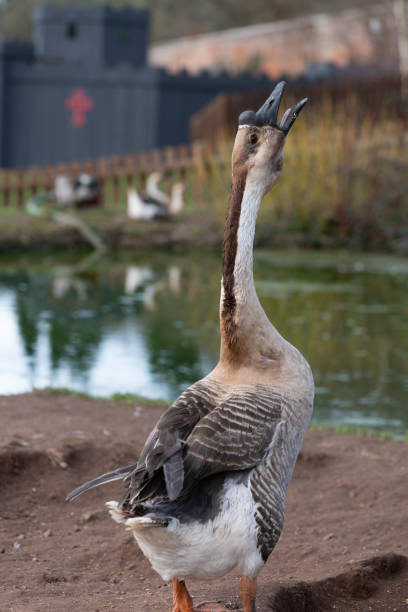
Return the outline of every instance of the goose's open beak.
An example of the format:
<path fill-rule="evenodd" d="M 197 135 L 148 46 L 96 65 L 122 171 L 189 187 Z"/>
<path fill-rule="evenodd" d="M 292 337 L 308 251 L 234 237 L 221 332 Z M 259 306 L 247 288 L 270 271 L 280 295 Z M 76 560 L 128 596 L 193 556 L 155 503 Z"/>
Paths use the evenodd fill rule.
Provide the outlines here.
<path fill-rule="evenodd" d="M 281 80 L 275 87 L 271 94 L 257 112 L 251 111 L 244 111 L 239 117 L 239 125 L 271 126 L 280 130 L 287 134 L 307 100 L 307 97 L 299 102 L 292 108 L 287 109 L 278 125 L 278 113 L 281 100 L 286 83 Z"/>

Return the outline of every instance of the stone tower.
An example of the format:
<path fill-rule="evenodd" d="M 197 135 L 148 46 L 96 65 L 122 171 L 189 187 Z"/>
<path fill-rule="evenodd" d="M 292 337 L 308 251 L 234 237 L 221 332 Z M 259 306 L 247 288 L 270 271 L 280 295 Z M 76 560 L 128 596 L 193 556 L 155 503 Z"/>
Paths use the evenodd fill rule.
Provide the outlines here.
<path fill-rule="evenodd" d="M 148 44 L 149 14 L 147 10 L 136 11 L 128 9 L 116 10 L 107 6 L 100 5 L 82 9 L 75 7 L 57 7 L 44 5 L 36 8 L 33 18 L 34 24 L 34 35 L 35 55 L 49 61 L 60 61 L 72 63 L 77 63 L 90 68 L 113 67 L 119 65 L 128 65 L 134 67 L 141 67 L 146 65 L 147 48 Z"/>

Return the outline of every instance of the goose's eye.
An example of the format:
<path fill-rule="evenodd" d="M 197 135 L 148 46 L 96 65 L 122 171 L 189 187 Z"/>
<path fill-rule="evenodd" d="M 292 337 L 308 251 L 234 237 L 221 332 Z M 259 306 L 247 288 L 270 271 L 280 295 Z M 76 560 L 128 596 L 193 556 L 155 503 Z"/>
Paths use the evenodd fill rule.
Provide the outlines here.
<path fill-rule="evenodd" d="M 250 145 L 254 145 L 258 143 L 259 139 L 257 132 L 251 132 L 247 137 L 248 142 Z"/>

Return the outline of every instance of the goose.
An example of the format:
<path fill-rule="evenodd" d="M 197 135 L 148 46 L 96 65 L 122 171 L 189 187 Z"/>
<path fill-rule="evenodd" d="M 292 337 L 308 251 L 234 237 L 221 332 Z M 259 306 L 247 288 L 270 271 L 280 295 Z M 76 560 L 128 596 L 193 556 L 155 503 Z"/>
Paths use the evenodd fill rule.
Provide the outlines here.
<path fill-rule="evenodd" d="M 169 205 L 168 206 L 169 214 L 172 216 L 178 214 L 182 209 L 184 205 L 184 183 L 178 182 L 173 185 L 172 187 Z"/>
<path fill-rule="evenodd" d="M 162 173 L 158 172 L 153 172 L 147 177 L 146 184 L 146 192 L 147 196 L 160 203 L 168 207 L 170 203 L 170 196 L 164 192 L 159 188 L 159 183 L 162 177 Z"/>
<path fill-rule="evenodd" d="M 133 186 L 127 189 L 127 208 L 128 216 L 133 219 L 146 220 L 160 218 L 164 218 L 178 214 L 182 210 L 184 203 L 183 194 L 184 196 L 184 184 L 181 182 L 175 183 L 172 187 L 170 196 L 159 190 L 158 183 L 161 177 L 160 173 L 156 172 L 149 175 L 146 184 L 146 195 L 141 196 Z"/>
<path fill-rule="evenodd" d="M 27 204 L 30 212 L 35 215 L 35 206 L 39 209 L 44 204 L 52 204 L 62 208 L 86 207 L 100 204 L 101 194 L 99 181 L 94 177 L 86 173 L 81 173 L 73 179 L 65 175 L 60 174 L 55 177 L 54 184 L 54 190 L 49 192 L 34 196 L 30 198 Z"/>
<path fill-rule="evenodd" d="M 68 176 L 64 175 L 56 175 L 54 183 L 54 191 L 53 195 L 56 202 L 59 206 L 64 207 L 72 207 L 75 205 L 74 188 L 73 181 Z"/>
<path fill-rule="evenodd" d="M 281 174 L 286 136 L 307 99 L 287 110 L 278 124 L 277 115 L 285 83 L 281 81 L 258 111 L 245 111 L 240 116 L 232 156 L 232 185 L 224 231 L 220 307 L 220 356 L 218 364 L 208 375 L 185 390 L 163 414 L 148 437 L 138 461 L 85 483 L 67 495 L 69 500 L 92 488 L 111 481 L 124 479 L 125 493 L 121 501 L 107 502 L 112 518 L 131 530 L 141 550 L 164 581 L 173 581 L 173 612 L 225 610 L 220 604 L 208 602 L 195 606 L 184 582 L 189 578 L 208 580 L 223 576 L 237 567 L 241 575 L 240 588 L 244 612 L 255 612 L 256 586 L 257 577 L 279 539 L 283 527 L 286 492 L 312 412 L 315 385 L 310 367 L 300 352 L 283 338 L 268 319 L 257 297 L 253 276 L 253 243 L 257 212 L 264 195 L 276 182 Z"/>
<path fill-rule="evenodd" d="M 101 199 L 100 183 L 98 179 L 87 173 L 80 173 L 75 179 L 73 184 L 74 194 L 74 203 L 77 208 L 81 208 L 100 205 Z"/>
<path fill-rule="evenodd" d="M 53 198 L 60 207 L 75 207 L 80 208 L 92 206 L 100 204 L 101 195 L 100 190 L 100 183 L 96 178 L 86 173 L 81 173 L 73 179 L 65 175 L 57 175 L 54 184 L 54 191 Z"/>
<path fill-rule="evenodd" d="M 149 220 L 168 217 L 168 207 L 165 205 L 147 196 L 141 196 L 134 187 L 129 187 L 127 190 L 127 213 L 129 218 L 137 220 Z"/>
<path fill-rule="evenodd" d="M 148 197 L 155 201 L 168 207 L 169 213 L 171 215 L 177 214 L 182 210 L 184 203 L 183 197 L 184 193 L 184 183 L 180 181 L 174 184 L 172 187 L 170 196 L 159 189 L 159 183 L 162 177 L 162 173 L 158 172 L 153 172 L 148 177 L 146 183 L 146 193 Z"/>

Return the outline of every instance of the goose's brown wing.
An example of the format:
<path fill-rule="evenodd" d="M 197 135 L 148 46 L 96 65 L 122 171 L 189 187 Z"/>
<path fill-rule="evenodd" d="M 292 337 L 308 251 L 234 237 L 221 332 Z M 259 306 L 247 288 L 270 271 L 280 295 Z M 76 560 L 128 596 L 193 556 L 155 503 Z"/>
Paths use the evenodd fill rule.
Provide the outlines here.
<path fill-rule="evenodd" d="M 199 421 L 215 409 L 223 395 L 223 387 L 207 378 L 194 384 L 181 394 L 179 398 L 165 411 L 147 440 L 140 456 L 137 466 L 127 477 L 128 491 L 124 503 L 132 506 L 156 495 L 167 494 L 170 499 L 175 499 L 183 486 L 184 477 L 183 460 L 186 449 L 186 440 Z"/>
<path fill-rule="evenodd" d="M 201 479 L 220 472 L 243 471 L 259 464 L 268 452 L 277 426 L 281 421 L 281 395 L 262 385 L 243 387 L 235 392 L 213 387 L 201 381 L 186 391 L 164 414 L 153 431 L 144 448 L 137 467 L 129 477 L 129 490 L 123 503 L 132 507 L 143 501 L 159 496 L 166 496 L 171 500 L 176 499 L 182 491 L 188 490 Z"/>
<path fill-rule="evenodd" d="M 149 436 L 137 462 L 102 475 L 85 483 L 69 493 L 67 499 L 71 500 L 94 487 L 117 480 L 125 480 L 129 489 L 122 503 L 130 506 L 160 494 L 166 494 L 166 488 L 171 499 L 182 486 L 184 477 L 183 466 L 183 457 L 185 449 L 185 441 L 199 420 L 215 408 L 223 394 L 223 387 L 207 377 L 191 386 L 166 410 Z"/>
<path fill-rule="evenodd" d="M 281 421 L 281 405 L 282 399 L 280 395 L 272 392 L 269 388 L 258 385 L 248 390 L 232 394 L 216 408 L 198 422 L 187 440 L 187 451 L 184 461 L 184 487 L 190 487 L 196 481 L 216 473 L 231 471 L 242 471 L 256 466 L 264 459 L 271 445 L 276 428 Z"/>
<path fill-rule="evenodd" d="M 148 438 L 137 463 L 104 475 L 80 487 L 68 495 L 70 499 L 89 489 L 113 480 L 124 479 L 128 489 L 122 504 L 130 509 L 143 501 L 152 500 L 158 496 L 165 496 L 172 500 L 176 499 L 182 491 L 187 489 L 206 476 L 222 472 L 246 470 L 260 463 L 268 451 L 276 428 L 281 418 L 281 396 L 262 385 L 255 385 L 232 393 L 223 386 L 206 377 L 187 389 L 162 416 Z"/>

